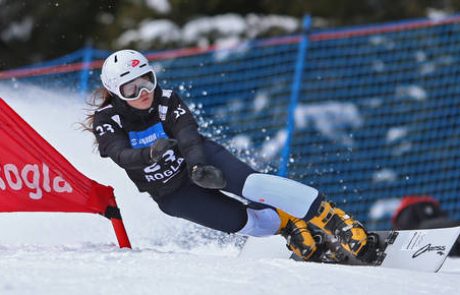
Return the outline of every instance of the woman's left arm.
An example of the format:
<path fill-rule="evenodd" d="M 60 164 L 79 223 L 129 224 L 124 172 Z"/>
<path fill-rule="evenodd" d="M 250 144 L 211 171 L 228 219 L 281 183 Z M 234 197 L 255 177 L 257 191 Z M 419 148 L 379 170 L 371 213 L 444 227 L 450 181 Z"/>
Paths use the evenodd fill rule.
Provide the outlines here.
<path fill-rule="evenodd" d="M 202 145 L 203 141 L 203 137 L 198 131 L 198 126 L 191 112 L 177 94 L 173 93 L 169 99 L 168 112 L 166 123 L 177 142 L 179 150 L 184 158 L 188 168 L 190 177 L 194 183 L 202 187 L 210 189 L 223 189 L 226 185 L 225 177 L 222 172 L 217 168 L 208 164 Z"/>
<path fill-rule="evenodd" d="M 198 126 L 190 110 L 182 100 L 179 95 L 173 92 L 168 102 L 168 111 L 166 119 L 166 128 L 171 131 L 172 135 L 178 142 L 178 147 L 186 162 L 189 169 L 197 165 L 207 165 L 206 156 L 202 147 L 203 139 L 202 135 L 198 132 Z"/>

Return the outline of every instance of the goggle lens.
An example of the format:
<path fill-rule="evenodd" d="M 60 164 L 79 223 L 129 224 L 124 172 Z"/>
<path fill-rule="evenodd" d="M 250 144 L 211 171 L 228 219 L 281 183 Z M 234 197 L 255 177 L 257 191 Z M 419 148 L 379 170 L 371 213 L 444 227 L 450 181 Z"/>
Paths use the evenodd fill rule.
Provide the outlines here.
<path fill-rule="evenodd" d="M 120 92 L 122 96 L 121 98 L 125 100 L 134 100 L 138 99 L 143 89 L 147 90 L 150 94 L 154 90 L 155 86 L 154 76 L 150 73 L 141 76 L 124 84 L 120 88 Z"/>

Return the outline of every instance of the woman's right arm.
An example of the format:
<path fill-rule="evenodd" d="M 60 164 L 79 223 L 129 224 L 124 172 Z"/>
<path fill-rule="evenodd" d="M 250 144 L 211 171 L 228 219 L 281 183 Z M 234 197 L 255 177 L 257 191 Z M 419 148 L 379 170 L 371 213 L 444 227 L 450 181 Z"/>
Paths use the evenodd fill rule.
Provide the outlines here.
<path fill-rule="evenodd" d="M 95 134 L 99 150 L 101 157 L 110 157 L 116 164 L 125 169 L 137 169 L 146 167 L 152 163 L 150 156 L 150 148 L 133 149 L 130 144 L 128 135 L 120 127 L 117 122 L 110 119 L 98 118 L 103 114 L 96 114 L 92 132 Z"/>

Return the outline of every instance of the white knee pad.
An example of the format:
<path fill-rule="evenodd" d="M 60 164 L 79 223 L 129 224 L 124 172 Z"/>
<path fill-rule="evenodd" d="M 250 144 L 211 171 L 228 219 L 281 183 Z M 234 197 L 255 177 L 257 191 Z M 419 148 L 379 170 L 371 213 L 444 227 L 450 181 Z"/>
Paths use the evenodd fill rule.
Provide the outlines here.
<path fill-rule="evenodd" d="M 269 208 L 258 210 L 247 208 L 248 219 L 246 225 L 237 233 L 239 234 L 252 236 L 259 237 L 268 236 L 276 234 L 281 224 L 279 216 L 274 209 Z"/>
<path fill-rule="evenodd" d="M 244 184 L 242 192 L 243 197 L 252 201 L 269 205 L 282 210 L 298 218 L 304 218 L 309 214 L 312 206 L 317 200 L 319 196 L 319 192 L 314 188 L 292 180 L 278 176 L 258 173 L 253 173 L 248 176 Z"/>

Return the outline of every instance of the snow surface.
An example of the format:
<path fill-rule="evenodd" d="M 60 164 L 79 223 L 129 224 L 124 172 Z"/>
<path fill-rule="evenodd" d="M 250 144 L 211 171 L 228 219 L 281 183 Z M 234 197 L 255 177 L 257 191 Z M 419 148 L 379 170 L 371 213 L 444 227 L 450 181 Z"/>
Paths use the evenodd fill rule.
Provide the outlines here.
<path fill-rule="evenodd" d="M 120 47 L 125 47 L 134 42 L 138 41 L 140 46 L 146 47 L 152 42 L 159 42 L 163 44 L 176 41 L 180 38 L 180 33 L 178 28 L 176 24 L 171 21 L 167 20 L 146 20 L 142 21 L 138 30 L 129 30 L 123 33 L 118 39 L 118 43 Z"/>
<path fill-rule="evenodd" d="M 407 127 L 392 127 L 394 128 L 390 128 L 387 133 L 386 140 L 387 143 L 391 143 L 397 141 L 406 137 L 409 131 Z"/>
<path fill-rule="evenodd" d="M 235 44 L 247 39 L 251 39 L 267 33 L 271 30 L 276 30 L 288 33 L 294 33 L 299 27 L 299 20 L 291 16 L 273 15 L 264 15 L 250 14 L 243 16 L 232 13 L 219 15 L 198 17 L 187 22 L 180 28 L 174 23 L 167 19 L 146 19 L 139 23 L 135 28 L 131 28 L 120 35 L 115 42 L 118 47 L 122 48 L 134 43 L 136 48 L 150 50 L 154 44 L 168 44 L 175 43 L 205 47 L 209 46 L 211 42 L 219 47 L 226 46 L 229 42 Z M 158 8 L 162 1 L 154 0 L 149 0 L 149 2 L 157 2 Z"/>
<path fill-rule="evenodd" d="M 9 42 L 15 40 L 24 41 L 28 40 L 31 34 L 33 27 L 34 23 L 32 18 L 30 17 L 26 17 L 21 20 L 22 21 L 13 22 L 9 25 L 7 29 L 2 31 L 0 30 L 1 34 L 0 35 L 0 39 L 6 42 Z"/>
<path fill-rule="evenodd" d="M 226 294 L 374 294 L 457 294 L 459 287 L 460 259 L 449 259 L 440 272 L 436 274 L 379 268 L 338 266 L 296 262 L 282 259 L 239 259 L 236 237 L 227 237 L 180 220 L 164 215 L 148 196 L 138 193 L 120 168 L 108 160 L 101 159 L 93 149 L 93 139 L 91 135 L 80 131 L 75 123 L 83 120 L 85 105 L 79 95 L 41 89 L 36 87 L 17 83 L 12 87 L 0 83 L 0 95 L 41 134 L 83 173 L 99 182 L 113 185 L 125 224 L 133 246 L 132 250 L 118 248 L 110 223 L 102 217 L 88 214 L 12 213 L 0 214 L 0 294 L 199 294 L 203 295 Z"/>
<path fill-rule="evenodd" d="M 399 206 L 401 202 L 401 198 L 391 198 L 389 199 L 382 199 L 375 202 L 372 206 L 370 210 L 369 215 L 370 219 L 376 221 L 380 220 L 385 217 L 390 216 L 395 212 Z"/>
<path fill-rule="evenodd" d="M 167 14 L 171 12 L 171 5 L 168 0 L 146 0 L 146 5 L 153 10 L 163 14 Z"/>
<path fill-rule="evenodd" d="M 374 172 L 372 178 L 374 183 L 383 182 L 392 182 L 396 181 L 397 177 L 398 177 L 397 173 L 393 170 L 391 169 L 385 168 Z"/>
<path fill-rule="evenodd" d="M 354 142 L 348 131 L 349 130 L 360 128 L 364 124 L 364 120 L 357 107 L 357 106 L 352 103 L 344 103 L 331 101 L 327 102 L 314 104 L 299 104 L 296 109 L 294 114 L 296 127 L 301 128 L 306 128 L 311 121 L 316 129 L 323 135 L 331 140 L 339 142 L 346 146 L 353 147 Z"/>
<path fill-rule="evenodd" d="M 408 85 L 404 86 L 398 86 L 396 89 L 396 97 L 400 98 L 404 98 L 407 97 L 413 100 L 418 101 L 423 101 L 427 99 L 428 95 L 425 89 L 417 85 Z"/>

